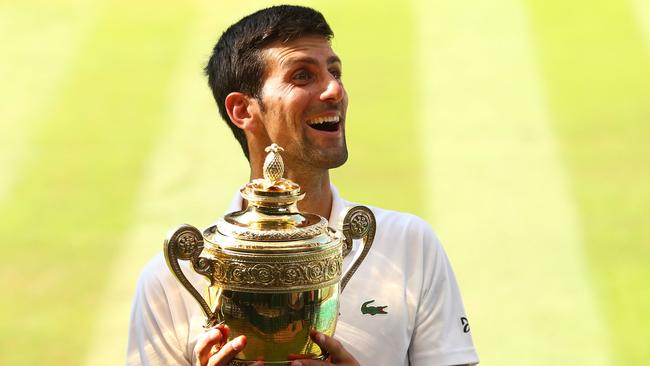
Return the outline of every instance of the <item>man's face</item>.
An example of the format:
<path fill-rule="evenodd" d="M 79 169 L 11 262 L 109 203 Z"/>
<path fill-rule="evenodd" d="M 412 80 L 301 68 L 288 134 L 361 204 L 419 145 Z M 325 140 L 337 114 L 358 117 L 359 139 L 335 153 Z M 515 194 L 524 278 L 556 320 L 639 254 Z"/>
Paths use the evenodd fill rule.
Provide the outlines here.
<path fill-rule="evenodd" d="M 266 63 L 265 81 L 261 92 L 262 120 L 270 140 L 285 148 L 284 155 L 294 163 L 315 168 L 328 169 L 340 166 L 347 160 L 347 150 L 345 138 L 345 121 L 348 99 L 341 80 L 341 62 L 332 49 L 327 39 L 317 36 L 300 38 L 284 44 L 277 42 L 264 49 L 262 53 Z"/>

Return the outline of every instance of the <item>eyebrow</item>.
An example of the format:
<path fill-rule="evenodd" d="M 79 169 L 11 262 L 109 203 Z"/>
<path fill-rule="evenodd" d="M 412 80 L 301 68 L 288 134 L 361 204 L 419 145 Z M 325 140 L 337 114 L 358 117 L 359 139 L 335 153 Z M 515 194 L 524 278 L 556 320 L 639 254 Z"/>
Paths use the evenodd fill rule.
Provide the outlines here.
<path fill-rule="evenodd" d="M 300 57 L 292 59 L 286 61 L 285 65 L 289 66 L 289 67 L 295 64 L 300 63 L 305 63 L 309 64 L 318 65 L 319 61 L 315 58 L 311 57 Z M 341 63 L 341 61 L 339 57 L 335 55 L 332 56 L 330 56 L 326 61 L 327 66 L 328 65 L 336 63 Z"/>

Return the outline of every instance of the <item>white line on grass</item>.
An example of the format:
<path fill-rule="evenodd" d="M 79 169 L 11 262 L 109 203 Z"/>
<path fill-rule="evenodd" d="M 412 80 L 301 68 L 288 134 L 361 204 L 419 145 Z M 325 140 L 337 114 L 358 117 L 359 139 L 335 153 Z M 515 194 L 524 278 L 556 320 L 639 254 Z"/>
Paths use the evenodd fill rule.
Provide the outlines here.
<path fill-rule="evenodd" d="M 650 52 L 650 0 L 632 0 L 632 11 L 634 12 L 637 19 L 640 27 L 645 37 L 646 44 L 648 48 L 648 52 Z"/>
<path fill-rule="evenodd" d="M 609 365 L 609 343 L 584 262 L 580 227 L 552 130 L 524 9 L 518 1 L 478 1 L 462 2 L 417 0 L 421 39 L 419 71 L 422 77 L 422 134 L 429 163 L 428 183 L 433 218 L 457 271 L 480 356 L 486 365 Z"/>
<path fill-rule="evenodd" d="M 73 1 L 63 4 L 38 7 L 20 2 L 3 5 L 0 14 L 0 50 L 4 58 L 0 65 L 0 165 L 0 205 L 4 200 L 16 179 L 21 173 L 21 168 L 29 158 L 29 154 L 33 146 L 33 137 L 47 118 L 44 114 L 58 97 L 57 91 L 75 63 L 75 58 L 103 2 L 99 1 Z"/>
<path fill-rule="evenodd" d="M 214 41 L 216 22 L 223 18 L 216 19 L 208 15 L 217 13 L 213 11 L 198 11 L 205 17 L 196 20 L 197 28 L 190 33 L 191 42 L 185 53 L 186 57 L 179 64 L 179 73 L 170 87 L 168 121 L 160 121 L 168 125 L 154 153 L 139 194 L 134 220 L 121 245 L 115 249 L 120 251 L 113 263 L 101 308 L 98 312 L 95 329 L 85 365 L 94 366 L 124 364 L 130 307 L 137 277 L 147 261 L 162 249 L 163 240 L 168 230 L 178 224 L 189 223 L 201 228 L 207 226 L 227 209 L 232 196 L 238 187 L 248 179 L 247 163 L 230 132 L 218 116 L 216 107 L 201 71 Z"/>

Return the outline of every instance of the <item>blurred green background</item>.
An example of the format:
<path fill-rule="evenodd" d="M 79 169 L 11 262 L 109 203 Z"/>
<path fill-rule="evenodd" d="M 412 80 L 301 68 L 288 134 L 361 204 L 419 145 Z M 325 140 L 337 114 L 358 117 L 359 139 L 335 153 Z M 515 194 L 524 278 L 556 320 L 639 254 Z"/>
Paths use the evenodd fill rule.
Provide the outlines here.
<path fill-rule="evenodd" d="M 650 357 L 650 90 L 650 0 L 562 1 L 557 0 L 409 1 L 313 1 L 303 2 L 322 11 L 335 31 L 334 48 L 344 61 L 344 80 L 351 98 L 348 119 L 349 163 L 334 172 L 334 182 L 347 200 L 418 214 L 431 223 L 441 238 L 457 273 L 482 365 L 614 365 L 645 364 Z M 228 25 L 271 1 L 226 1 L 25 0 L 0 2 L 0 246 L 0 365 L 110 365 L 123 364 L 131 297 L 139 271 L 160 250 L 166 230 L 182 222 L 205 227 L 225 211 L 237 187 L 249 179 L 245 159 L 219 116 L 201 71 L 215 41 Z"/>

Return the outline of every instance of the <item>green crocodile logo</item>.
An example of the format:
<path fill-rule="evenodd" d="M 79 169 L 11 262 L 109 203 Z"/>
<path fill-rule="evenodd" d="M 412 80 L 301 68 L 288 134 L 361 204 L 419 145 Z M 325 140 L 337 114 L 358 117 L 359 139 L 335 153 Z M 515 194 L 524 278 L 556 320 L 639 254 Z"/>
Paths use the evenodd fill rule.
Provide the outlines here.
<path fill-rule="evenodd" d="M 384 310 L 389 306 L 370 306 L 369 304 L 373 303 L 375 299 L 362 303 L 361 310 L 362 314 L 368 314 L 373 316 L 379 314 L 386 314 L 388 313 Z"/>

